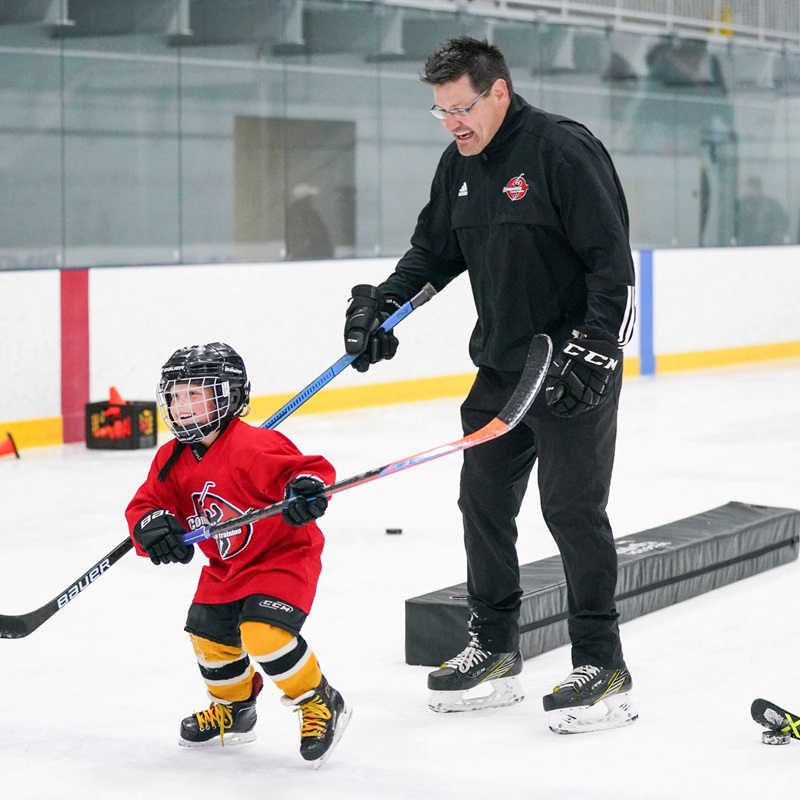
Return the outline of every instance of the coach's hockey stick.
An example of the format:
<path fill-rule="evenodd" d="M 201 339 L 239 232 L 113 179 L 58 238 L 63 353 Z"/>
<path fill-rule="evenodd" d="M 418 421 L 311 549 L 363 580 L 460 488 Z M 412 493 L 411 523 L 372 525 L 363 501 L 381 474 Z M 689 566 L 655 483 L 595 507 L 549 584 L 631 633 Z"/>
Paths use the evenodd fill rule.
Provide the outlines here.
<path fill-rule="evenodd" d="M 285 417 L 292 413 L 357 359 L 358 355 L 346 354 L 320 375 L 259 427 L 273 428 L 279 424 Z M 413 311 L 431 299 L 437 292 L 431 284 L 426 284 L 418 293 L 387 318 L 379 329 L 388 332 Z"/>
<path fill-rule="evenodd" d="M 102 575 L 133 548 L 132 540 L 128 537 L 90 568 L 78 579 L 52 600 L 34 611 L 19 615 L 0 615 L 0 639 L 14 639 L 23 638 L 33 632 Z M 259 427 L 273 429 L 348 366 L 359 356 L 345 355 L 306 387 Z M 421 291 L 392 314 L 380 327 L 385 331 L 390 330 L 417 308 L 425 303 L 435 295 L 436 291 L 432 285 L 426 284 Z"/>
<path fill-rule="evenodd" d="M 329 496 L 441 457 L 476 446 L 503 435 L 513 428 L 528 411 L 540 389 L 546 375 L 552 354 L 552 342 L 547 335 L 541 334 L 534 337 L 529 348 L 523 373 L 511 397 L 499 414 L 479 430 L 452 442 L 385 465 L 325 486 L 319 493 Z M 254 509 L 230 519 L 196 529 L 183 535 L 183 543 L 190 544 L 210 538 L 222 539 L 237 535 L 243 527 L 253 522 L 280 514 L 293 500 L 288 499 L 263 508 Z"/>

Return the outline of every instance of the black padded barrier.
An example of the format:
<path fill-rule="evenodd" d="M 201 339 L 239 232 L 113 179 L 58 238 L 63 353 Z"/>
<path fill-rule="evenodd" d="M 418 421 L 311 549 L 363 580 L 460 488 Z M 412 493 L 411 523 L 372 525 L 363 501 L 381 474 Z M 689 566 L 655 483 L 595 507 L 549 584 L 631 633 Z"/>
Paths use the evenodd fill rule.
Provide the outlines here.
<path fill-rule="evenodd" d="M 795 560 L 800 552 L 800 510 L 731 502 L 712 510 L 616 540 L 618 558 L 617 609 L 624 622 Z M 466 626 L 468 615 L 465 582 L 406 600 L 406 664 L 437 666 L 463 649 L 467 641 Z M 521 566 L 521 652 L 525 659 L 568 643 L 566 585 L 560 555 Z"/>

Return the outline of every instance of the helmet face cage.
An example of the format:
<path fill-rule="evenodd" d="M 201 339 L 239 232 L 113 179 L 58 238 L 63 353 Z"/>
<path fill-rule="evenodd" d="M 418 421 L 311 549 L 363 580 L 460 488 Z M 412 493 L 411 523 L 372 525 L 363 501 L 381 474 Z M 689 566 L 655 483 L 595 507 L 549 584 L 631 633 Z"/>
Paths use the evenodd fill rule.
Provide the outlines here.
<path fill-rule="evenodd" d="M 207 345 L 195 345 L 176 351 L 162 368 L 161 378 L 157 390 L 157 399 L 161 415 L 168 429 L 182 442 L 196 442 L 223 428 L 230 420 L 246 411 L 250 387 L 243 360 L 228 344 L 216 342 Z"/>
<path fill-rule="evenodd" d="M 220 429 L 228 418 L 231 407 L 231 394 L 229 381 L 214 377 L 200 377 L 198 378 L 161 380 L 157 392 L 157 400 L 162 417 L 166 425 L 179 441 L 188 443 L 199 441 Z"/>

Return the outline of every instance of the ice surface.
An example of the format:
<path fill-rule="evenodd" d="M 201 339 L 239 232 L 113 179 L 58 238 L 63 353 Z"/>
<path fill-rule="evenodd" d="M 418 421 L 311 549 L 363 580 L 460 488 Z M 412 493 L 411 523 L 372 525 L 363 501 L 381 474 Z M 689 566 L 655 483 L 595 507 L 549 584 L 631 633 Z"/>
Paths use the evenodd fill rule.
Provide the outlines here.
<path fill-rule="evenodd" d="M 177 748 L 179 720 L 209 704 L 182 624 L 202 559 L 187 566 L 155 566 L 130 554 L 27 639 L 0 642 L 0 769 L 2 796 L 22 800 L 88 798 L 303 798 L 528 798 L 584 800 L 741 800 L 790 792 L 800 770 L 800 742 L 781 749 L 765 747 L 748 711 L 754 697 L 764 696 L 790 709 L 800 709 L 796 672 L 800 657 L 800 627 L 796 602 L 800 565 L 795 562 L 624 624 L 621 631 L 641 720 L 626 729 L 562 737 L 549 733 L 540 698 L 571 670 L 567 647 L 527 660 L 521 679 L 528 698 L 512 708 L 439 716 L 427 710 L 426 668 L 404 665 L 404 599 L 464 580 L 464 561 L 456 499 L 461 456 L 456 454 L 337 495 L 322 523 L 327 537 L 324 569 L 315 606 L 304 632 L 327 674 L 354 709 L 353 721 L 332 759 L 317 773 L 300 760 L 297 718 L 279 703 L 279 692 L 268 684 L 259 701 L 258 739 L 254 744 L 208 752 Z M 618 538 L 735 500 L 800 509 L 800 362 L 780 366 L 628 380 L 623 393 L 616 472 L 609 511 Z M 126 536 L 122 511 L 144 476 L 154 451 L 105 452 L 68 447 L 22 450 L 22 459 L 1 458 L 0 613 L 22 614 L 47 602 Z M 280 428 L 307 452 L 327 455 L 343 478 L 460 437 L 457 401 L 441 401 L 286 420 Z M 520 518 L 520 560 L 524 563 L 554 554 L 533 483 Z M 386 528 L 402 528 L 402 535 L 385 535 Z"/>

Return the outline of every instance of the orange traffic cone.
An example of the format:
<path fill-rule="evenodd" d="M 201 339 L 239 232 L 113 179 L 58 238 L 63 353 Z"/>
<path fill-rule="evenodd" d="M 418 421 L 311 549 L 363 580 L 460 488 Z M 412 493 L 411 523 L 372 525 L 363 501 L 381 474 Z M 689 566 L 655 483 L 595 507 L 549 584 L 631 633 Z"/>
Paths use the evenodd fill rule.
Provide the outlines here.
<path fill-rule="evenodd" d="M 8 432 L 6 441 L 0 444 L 0 456 L 9 455 L 13 453 L 19 460 L 20 456 L 13 438 L 10 432 Z"/>
<path fill-rule="evenodd" d="M 122 399 L 122 398 L 118 390 L 112 385 L 109 390 L 109 405 L 123 405 L 127 402 Z"/>

